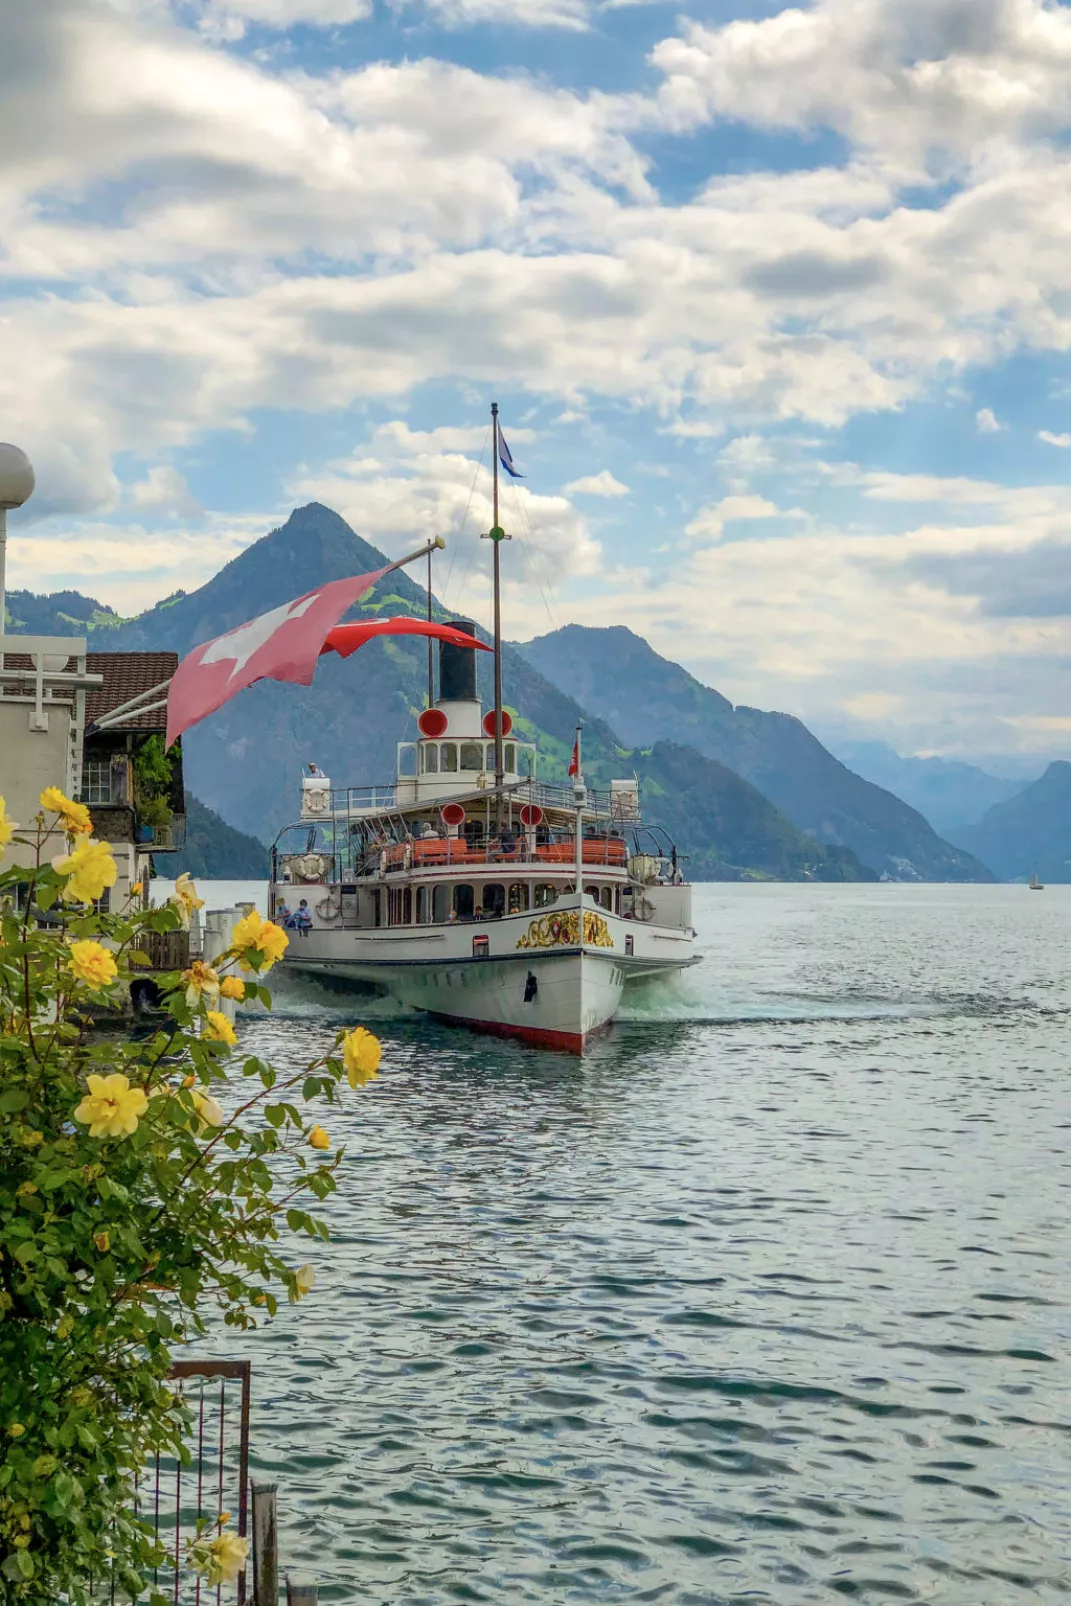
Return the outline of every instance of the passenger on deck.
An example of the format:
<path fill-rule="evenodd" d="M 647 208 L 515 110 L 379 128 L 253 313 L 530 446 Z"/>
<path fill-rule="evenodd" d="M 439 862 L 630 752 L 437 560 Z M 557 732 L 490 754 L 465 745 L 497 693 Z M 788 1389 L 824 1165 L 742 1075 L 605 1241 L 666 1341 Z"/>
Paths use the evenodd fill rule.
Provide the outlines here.
<path fill-rule="evenodd" d="M 511 827 L 505 826 L 501 832 L 500 843 L 501 852 L 504 854 L 514 854 L 517 844 L 517 838 L 515 833 Z"/>
<path fill-rule="evenodd" d="M 308 906 L 307 899 L 300 899 L 299 906 L 293 917 L 293 923 L 301 936 L 307 937 L 313 925 L 313 918 L 312 913 Z"/>
<path fill-rule="evenodd" d="M 285 929 L 294 929 L 294 915 L 284 899 L 278 906 L 276 912 L 276 922 Z"/>
<path fill-rule="evenodd" d="M 437 833 L 433 824 L 429 821 L 424 824 L 421 833 L 421 840 L 432 840 L 437 839 Z"/>

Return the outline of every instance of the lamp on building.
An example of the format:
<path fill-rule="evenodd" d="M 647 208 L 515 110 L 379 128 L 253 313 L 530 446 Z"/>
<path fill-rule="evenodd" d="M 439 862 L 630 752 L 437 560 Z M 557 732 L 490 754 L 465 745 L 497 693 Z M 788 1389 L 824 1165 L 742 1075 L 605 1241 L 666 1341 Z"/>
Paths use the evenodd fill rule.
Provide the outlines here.
<path fill-rule="evenodd" d="M 4 635 L 6 606 L 5 576 L 6 566 L 6 519 L 8 510 L 22 506 L 32 494 L 35 486 L 35 475 L 29 459 L 21 449 L 11 444 L 0 443 L 0 636 Z"/>

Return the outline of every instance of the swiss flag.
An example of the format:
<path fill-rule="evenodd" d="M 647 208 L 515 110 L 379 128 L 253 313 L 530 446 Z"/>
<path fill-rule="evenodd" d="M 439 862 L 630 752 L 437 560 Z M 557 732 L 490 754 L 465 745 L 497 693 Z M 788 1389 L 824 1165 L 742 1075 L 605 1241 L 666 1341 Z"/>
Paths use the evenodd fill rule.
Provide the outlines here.
<path fill-rule="evenodd" d="M 326 637 L 346 611 L 397 564 L 390 564 L 375 572 L 330 582 L 305 595 L 272 610 L 194 649 L 179 665 L 170 683 L 167 710 L 167 742 L 169 746 L 186 730 L 221 707 L 240 691 L 264 678 L 310 685 Z"/>

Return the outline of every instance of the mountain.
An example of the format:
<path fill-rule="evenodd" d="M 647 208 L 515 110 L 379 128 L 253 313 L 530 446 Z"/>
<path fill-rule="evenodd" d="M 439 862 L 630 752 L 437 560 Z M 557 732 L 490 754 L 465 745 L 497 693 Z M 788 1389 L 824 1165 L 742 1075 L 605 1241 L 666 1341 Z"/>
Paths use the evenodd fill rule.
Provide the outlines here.
<path fill-rule="evenodd" d="M 932 757 L 902 757 L 888 744 L 878 741 L 836 741 L 829 743 L 838 758 L 855 773 L 898 796 L 923 815 L 938 832 L 951 832 L 955 827 L 980 821 L 989 808 L 1014 796 L 1024 788 L 1024 780 L 997 776 L 969 763 Z"/>
<path fill-rule="evenodd" d="M 661 657 L 643 640 L 625 627 L 595 628 L 571 625 L 522 646 L 527 661 L 613 727 L 630 747 L 666 739 L 687 744 L 748 780 L 796 826 L 822 844 L 849 847 L 864 865 L 899 880 L 991 881 L 994 877 L 982 862 L 939 838 L 924 817 L 902 800 L 846 769 L 796 717 L 733 705 L 718 692 L 701 684 L 680 666 Z"/>
<path fill-rule="evenodd" d="M 412 738 L 426 691 L 426 643 L 417 637 L 375 639 L 349 662 L 330 655 L 320 662 L 313 689 L 262 681 L 184 737 L 184 772 L 193 793 L 243 832 L 267 842 L 297 814 L 300 765 L 313 758 L 336 782 L 389 783 L 395 774 L 397 742 Z M 609 725 L 578 706 L 518 650 L 507 647 L 503 655 L 504 699 L 514 713 L 518 734 L 541 745 L 540 773 L 546 780 L 565 780 L 576 724 L 583 719 L 585 770 L 593 785 L 636 771 L 644 781 L 646 815 L 672 830 L 682 853 L 692 853 L 691 873 L 734 879 L 747 872 L 776 877 L 860 880 L 870 877 L 851 852 L 834 844 L 824 850 L 805 838 L 747 783 L 686 748 L 657 746 L 648 754 L 632 754 Z M 386 560 L 330 509 L 311 503 L 237 557 L 196 592 L 177 595 L 107 634 L 109 650 L 172 649 L 184 654 L 196 645 L 331 579 L 382 567 Z M 424 612 L 427 596 L 404 572 L 394 572 L 353 611 L 354 615 Z M 491 655 L 479 655 L 484 702 L 491 701 Z M 677 792 L 681 788 L 690 796 L 686 813 Z"/>
<path fill-rule="evenodd" d="M 12 591 L 7 593 L 5 612 L 5 629 L 11 633 L 65 636 L 84 635 L 114 627 L 123 622 L 112 608 L 76 591 L 62 591 L 49 594 L 37 594 L 27 591 Z"/>
<path fill-rule="evenodd" d="M 990 808 L 979 824 L 959 828 L 953 836 L 966 850 L 983 856 L 1000 877 L 1006 880 L 1026 880 L 1036 870 L 1042 882 L 1071 883 L 1071 762 L 1053 761 L 1039 779 L 1009 799 Z"/>
<path fill-rule="evenodd" d="M 646 817 L 657 820 L 686 853 L 686 869 L 691 880 L 737 881 L 758 879 L 836 881 L 877 880 L 876 873 L 861 866 L 855 855 L 842 847 L 818 845 L 795 828 L 757 789 L 717 762 L 700 756 L 693 748 L 660 741 L 647 753 L 634 753 L 629 760 L 639 780 Z"/>
<path fill-rule="evenodd" d="M 187 791 L 186 798 L 186 836 L 184 849 L 178 853 L 158 856 L 156 863 L 157 872 L 171 879 L 185 872 L 197 877 L 232 879 L 262 879 L 267 875 L 268 851 L 262 842 L 233 828 L 218 814 Z"/>

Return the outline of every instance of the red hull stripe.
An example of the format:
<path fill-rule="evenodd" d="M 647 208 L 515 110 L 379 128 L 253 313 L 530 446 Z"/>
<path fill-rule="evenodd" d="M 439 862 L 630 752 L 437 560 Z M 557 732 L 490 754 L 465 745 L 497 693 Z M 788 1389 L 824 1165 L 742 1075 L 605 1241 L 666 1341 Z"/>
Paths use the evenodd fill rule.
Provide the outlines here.
<path fill-rule="evenodd" d="M 587 1043 L 596 1033 L 584 1034 L 534 1027 L 493 1022 L 483 1022 L 431 1011 L 432 1018 L 443 1024 L 461 1026 L 485 1034 L 525 1041 L 536 1047 L 581 1055 Z"/>

